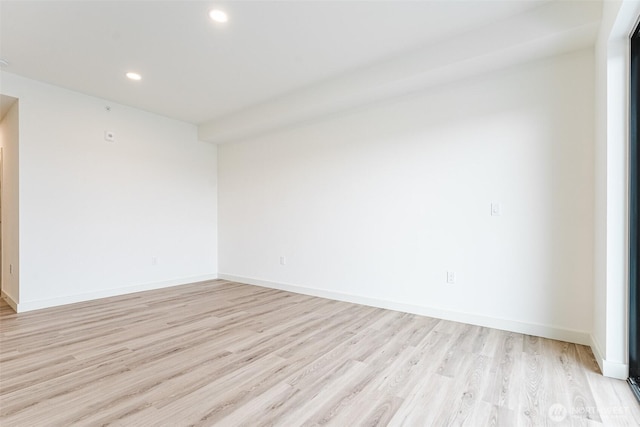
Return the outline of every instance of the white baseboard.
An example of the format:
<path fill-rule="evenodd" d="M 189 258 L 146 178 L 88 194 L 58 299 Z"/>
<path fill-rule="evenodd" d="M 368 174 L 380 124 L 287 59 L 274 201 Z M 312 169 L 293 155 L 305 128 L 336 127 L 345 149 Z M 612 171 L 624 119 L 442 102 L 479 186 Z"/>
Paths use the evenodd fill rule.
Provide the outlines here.
<path fill-rule="evenodd" d="M 10 307 L 15 311 L 18 312 L 18 305 L 15 300 L 4 291 L 2 291 L 1 294 L 1 298 L 5 300 Z"/>
<path fill-rule="evenodd" d="M 138 292 L 158 289 L 206 281 L 215 280 L 219 277 L 216 273 L 207 275 L 195 276 L 158 282 L 105 290 L 81 294 L 72 295 L 50 299 L 15 303 L 14 310 L 19 313 L 46 308 L 109 297 L 128 294 Z"/>
<path fill-rule="evenodd" d="M 420 315 L 503 330 L 585 345 L 591 345 L 591 337 L 588 332 L 557 328 L 551 326 L 490 317 L 482 315 L 448 310 L 431 307 L 410 304 L 368 297 L 289 284 L 279 283 L 258 279 L 238 276 L 229 274 L 218 274 L 220 279 L 276 289 L 325 298 L 348 302 Z"/>
<path fill-rule="evenodd" d="M 597 341 L 593 335 L 591 335 L 590 338 L 590 346 L 601 371 L 604 376 L 604 360 L 603 353 Z"/>
<path fill-rule="evenodd" d="M 600 346 L 595 337 L 591 336 L 591 341 L 590 346 L 597 362 L 603 375 L 603 376 L 617 379 L 626 380 L 629 375 L 629 365 L 625 363 L 615 362 L 610 361 L 605 358 Z"/>
<path fill-rule="evenodd" d="M 624 363 L 614 362 L 609 361 L 605 359 L 601 362 L 603 363 L 602 370 L 603 376 L 624 380 L 628 379 L 629 375 L 629 365 Z"/>

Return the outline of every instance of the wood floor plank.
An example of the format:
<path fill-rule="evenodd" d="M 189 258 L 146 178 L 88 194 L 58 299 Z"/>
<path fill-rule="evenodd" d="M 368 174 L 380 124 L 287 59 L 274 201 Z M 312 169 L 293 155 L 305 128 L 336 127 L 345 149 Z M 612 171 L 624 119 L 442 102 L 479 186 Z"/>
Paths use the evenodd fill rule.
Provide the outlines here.
<path fill-rule="evenodd" d="M 519 392 L 519 390 L 515 372 L 521 361 L 522 347 L 522 335 L 503 331 L 500 335 L 492 337 L 499 343 L 499 346 L 490 346 L 495 349 L 492 355 L 492 361 L 490 369 L 485 379 L 486 383 L 484 390 L 483 400 L 498 407 L 505 407 L 513 410 L 517 408 Z"/>
<path fill-rule="evenodd" d="M 556 425 L 595 426 L 640 425 L 640 407 L 624 382 L 602 377 L 589 347 L 491 329 L 236 283 L 218 280 L 86 302 L 16 315 L 4 302 L 0 303 L 0 423 L 3 427 L 64 425 L 83 426 L 109 425 L 128 426 L 304 426 L 319 425 L 354 426 L 424 426 L 437 425 L 528 426 Z"/>
<path fill-rule="evenodd" d="M 389 424 L 392 426 L 429 426 L 436 425 L 435 418 L 441 411 L 445 410 L 450 411 L 450 407 L 446 406 L 446 402 L 453 391 L 454 379 L 433 373 L 424 377 L 414 390 L 405 399 L 394 415 Z"/>

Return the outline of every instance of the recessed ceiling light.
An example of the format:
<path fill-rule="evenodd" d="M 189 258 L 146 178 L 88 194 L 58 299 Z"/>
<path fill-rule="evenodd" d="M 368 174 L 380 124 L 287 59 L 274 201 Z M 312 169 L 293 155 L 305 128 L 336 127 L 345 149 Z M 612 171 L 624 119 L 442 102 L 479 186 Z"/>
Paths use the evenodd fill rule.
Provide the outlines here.
<path fill-rule="evenodd" d="M 223 23 L 228 21 L 228 16 L 224 11 L 216 9 L 209 11 L 209 15 L 212 20 L 216 22 Z"/>
<path fill-rule="evenodd" d="M 132 80 L 134 80 L 138 81 L 142 78 L 140 74 L 133 72 L 127 72 L 126 75 L 126 77 Z"/>

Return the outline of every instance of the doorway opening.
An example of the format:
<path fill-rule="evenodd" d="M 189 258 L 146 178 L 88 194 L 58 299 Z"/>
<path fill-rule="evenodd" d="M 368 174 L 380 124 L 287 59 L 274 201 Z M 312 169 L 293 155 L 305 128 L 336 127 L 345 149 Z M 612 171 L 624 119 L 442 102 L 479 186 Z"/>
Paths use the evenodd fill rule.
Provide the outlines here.
<path fill-rule="evenodd" d="M 3 288 L 2 273 L 3 261 L 2 263 L 3 247 L 3 235 L 2 222 L 3 192 L 3 147 L 0 143 L 0 293 Z"/>
<path fill-rule="evenodd" d="M 17 267 L 19 258 L 18 243 L 18 168 L 19 116 L 18 98 L 0 94 L 0 296 L 16 311 L 19 294 L 19 279 Z"/>

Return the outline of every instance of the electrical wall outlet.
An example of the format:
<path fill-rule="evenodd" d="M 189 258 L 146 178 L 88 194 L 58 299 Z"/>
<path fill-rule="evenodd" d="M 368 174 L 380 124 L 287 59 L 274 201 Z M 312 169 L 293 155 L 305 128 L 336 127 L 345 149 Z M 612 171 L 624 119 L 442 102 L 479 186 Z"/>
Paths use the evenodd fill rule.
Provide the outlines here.
<path fill-rule="evenodd" d="M 286 266 L 286 257 L 284 256 L 280 256 L 280 265 L 284 266 L 285 264 Z"/>

